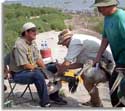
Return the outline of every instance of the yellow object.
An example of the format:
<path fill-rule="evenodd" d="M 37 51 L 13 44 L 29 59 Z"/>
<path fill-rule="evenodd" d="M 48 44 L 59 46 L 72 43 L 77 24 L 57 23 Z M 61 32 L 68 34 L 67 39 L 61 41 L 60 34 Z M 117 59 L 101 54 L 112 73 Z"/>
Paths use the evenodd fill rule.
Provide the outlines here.
<path fill-rule="evenodd" d="M 35 66 L 37 66 L 33 61 L 32 55 L 32 51 L 31 47 L 27 46 L 28 50 L 28 59 L 30 63 L 31 64 Z"/>
<path fill-rule="evenodd" d="M 65 72 L 64 76 L 67 76 L 74 77 L 75 71 L 74 70 L 70 70 L 67 72 Z"/>
<path fill-rule="evenodd" d="M 76 70 L 70 70 L 67 72 L 65 72 L 64 76 L 67 76 L 74 77 L 75 71 Z M 81 84 L 83 81 L 81 77 L 80 76 L 77 77 L 79 80 Z"/>

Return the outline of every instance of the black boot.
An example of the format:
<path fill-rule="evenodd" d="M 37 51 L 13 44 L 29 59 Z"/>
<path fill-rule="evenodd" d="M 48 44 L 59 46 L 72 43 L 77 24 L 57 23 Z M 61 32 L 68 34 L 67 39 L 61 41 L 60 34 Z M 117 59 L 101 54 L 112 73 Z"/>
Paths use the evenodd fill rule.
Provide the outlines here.
<path fill-rule="evenodd" d="M 67 101 L 63 99 L 63 98 L 59 96 L 59 91 L 56 91 L 56 92 L 49 95 L 50 99 L 51 100 L 55 102 L 56 104 L 61 105 L 66 105 L 67 103 Z"/>

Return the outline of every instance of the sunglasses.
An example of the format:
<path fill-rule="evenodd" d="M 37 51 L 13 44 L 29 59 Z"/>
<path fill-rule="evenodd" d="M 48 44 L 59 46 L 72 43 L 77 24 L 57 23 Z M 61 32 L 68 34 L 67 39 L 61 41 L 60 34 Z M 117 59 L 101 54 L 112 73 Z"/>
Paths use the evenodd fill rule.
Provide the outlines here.
<path fill-rule="evenodd" d="M 26 31 L 30 32 L 28 31 L 35 32 L 38 30 L 36 28 L 33 28 Z"/>

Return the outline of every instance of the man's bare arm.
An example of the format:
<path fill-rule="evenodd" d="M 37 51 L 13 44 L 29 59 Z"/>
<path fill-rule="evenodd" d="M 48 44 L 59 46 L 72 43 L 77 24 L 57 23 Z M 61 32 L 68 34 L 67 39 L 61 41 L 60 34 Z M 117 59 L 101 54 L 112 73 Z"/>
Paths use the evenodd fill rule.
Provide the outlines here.
<path fill-rule="evenodd" d="M 70 62 L 66 61 L 62 64 L 62 67 L 66 67 L 68 69 L 74 69 L 81 68 L 83 65 L 79 63 L 75 63 L 71 64 Z"/>
<path fill-rule="evenodd" d="M 29 64 L 25 64 L 24 66 L 23 64 L 24 69 L 30 70 L 34 70 L 35 69 L 35 65 Z"/>
<path fill-rule="evenodd" d="M 107 38 L 103 38 L 101 44 L 100 48 L 98 52 L 95 60 L 94 63 L 95 64 L 100 61 L 102 55 L 106 49 L 108 45 L 108 41 Z"/>
<path fill-rule="evenodd" d="M 36 62 L 37 65 L 42 68 L 45 69 L 46 67 L 42 59 L 38 59 Z"/>
<path fill-rule="evenodd" d="M 74 69 L 81 68 L 83 65 L 79 63 L 75 63 L 71 64 L 72 63 L 68 61 L 64 61 L 60 66 L 58 63 L 57 68 L 59 73 L 63 73 L 69 69 Z"/>
<path fill-rule="evenodd" d="M 27 64 L 23 65 L 24 69 L 31 70 L 33 70 L 37 67 L 34 65 L 30 64 Z M 41 59 L 38 59 L 36 62 L 37 65 L 42 68 L 45 69 L 46 67 Z"/>

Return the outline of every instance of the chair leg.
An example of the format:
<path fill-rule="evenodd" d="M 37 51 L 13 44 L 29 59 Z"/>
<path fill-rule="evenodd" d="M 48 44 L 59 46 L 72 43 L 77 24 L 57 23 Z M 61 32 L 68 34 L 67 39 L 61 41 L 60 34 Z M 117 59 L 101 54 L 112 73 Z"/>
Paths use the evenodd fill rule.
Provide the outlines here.
<path fill-rule="evenodd" d="M 20 97 L 24 97 L 22 96 L 24 95 L 26 91 L 29 86 L 29 84 L 28 84 L 23 92 Z"/>
<path fill-rule="evenodd" d="M 30 86 L 29 84 L 29 88 L 28 86 L 30 94 L 33 102 L 34 99 L 32 93 Z"/>
<path fill-rule="evenodd" d="M 29 92 L 33 102 L 33 100 L 34 100 L 30 86 L 30 84 L 28 84 L 23 92 L 20 97 L 23 97 L 25 93 L 27 90 L 28 88 L 29 90 Z M 10 92 L 6 98 L 7 100 L 9 98 L 12 93 L 14 97 L 15 96 L 13 90 L 14 92 L 14 90 L 16 86 L 16 82 L 13 87 L 9 81 L 9 83 L 11 91 Z"/>
<path fill-rule="evenodd" d="M 15 86 L 16 88 L 16 82 L 13 87 L 12 87 L 11 83 L 9 83 L 11 91 L 10 92 L 6 98 L 9 98 L 12 93 L 14 97 L 14 93 L 13 93 Z"/>
<path fill-rule="evenodd" d="M 28 84 L 25 89 L 23 93 L 22 93 L 20 97 L 24 97 L 23 96 L 27 90 L 28 88 L 29 90 L 29 92 L 33 102 L 33 100 L 34 100 L 30 86 L 30 84 Z"/>
<path fill-rule="evenodd" d="M 8 81 L 9 85 L 12 92 L 11 92 L 14 97 L 14 92 L 13 91 L 16 85 L 16 83 L 14 83 L 13 87 L 10 81 L 9 79 Z"/>

